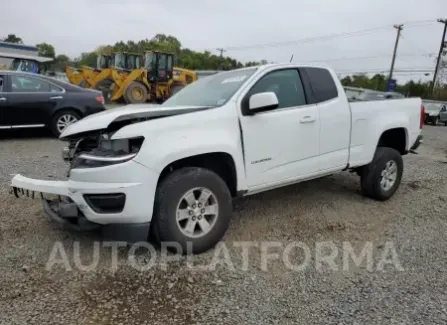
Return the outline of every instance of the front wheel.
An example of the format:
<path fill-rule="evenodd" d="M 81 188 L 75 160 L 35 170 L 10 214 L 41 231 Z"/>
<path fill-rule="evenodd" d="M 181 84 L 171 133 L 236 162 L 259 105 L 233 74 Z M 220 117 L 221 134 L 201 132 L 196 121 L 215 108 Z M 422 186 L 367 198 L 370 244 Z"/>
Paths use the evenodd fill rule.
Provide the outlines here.
<path fill-rule="evenodd" d="M 378 147 L 371 163 L 363 167 L 361 173 L 361 187 L 364 195 L 380 201 L 387 200 L 393 196 L 400 184 L 403 172 L 403 162 L 401 154 L 396 149 L 385 147 Z"/>
<path fill-rule="evenodd" d="M 439 121 L 439 117 L 435 117 L 434 119 L 433 117 L 432 123 L 434 126 L 438 126 L 437 125 Z"/>
<path fill-rule="evenodd" d="M 124 92 L 123 96 L 127 104 L 145 103 L 147 100 L 148 95 L 148 91 L 145 85 L 139 82 L 131 82 L 126 88 Z"/>
<path fill-rule="evenodd" d="M 64 130 L 70 125 L 76 122 L 81 119 L 78 113 L 75 112 L 71 110 L 67 110 L 56 113 L 52 120 L 51 130 L 53 134 L 57 137 L 59 137 Z"/>
<path fill-rule="evenodd" d="M 154 213 L 152 224 L 153 230 L 157 235 L 156 239 L 161 242 L 175 242 L 180 245 L 183 254 L 190 253 L 199 254 L 212 248 L 221 240 L 229 226 L 232 210 L 232 200 L 228 187 L 219 175 L 209 170 L 201 168 L 188 168 L 179 169 L 171 173 L 162 181 L 157 190 Z"/>

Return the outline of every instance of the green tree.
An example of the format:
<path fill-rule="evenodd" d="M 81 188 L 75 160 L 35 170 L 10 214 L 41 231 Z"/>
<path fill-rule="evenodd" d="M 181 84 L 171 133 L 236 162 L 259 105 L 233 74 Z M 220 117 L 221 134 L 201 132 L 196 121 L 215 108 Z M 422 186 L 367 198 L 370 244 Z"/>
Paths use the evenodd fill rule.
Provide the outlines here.
<path fill-rule="evenodd" d="M 45 43 L 41 43 L 36 45 L 38 51 L 38 55 L 40 56 L 47 57 L 55 58 L 55 50 L 53 46 L 49 44 Z"/>
<path fill-rule="evenodd" d="M 77 60 L 75 60 L 79 62 L 77 64 L 78 66 L 82 66 L 84 65 L 92 67 L 96 67 L 98 55 L 94 52 L 83 52 L 85 53 L 81 53 L 81 57 Z"/>
<path fill-rule="evenodd" d="M 1 39 L 1 41 L 11 43 L 19 44 L 23 44 L 23 42 L 22 38 L 19 37 L 14 34 L 8 34 L 6 38 Z"/>
<path fill-rule="evenodd" d="M 65 67 L 65 66 L 70 64 L 70 59 L 67 55 L 61 54 L 59 56 L 58 54 L 51 65 L 51 70 L 58 71 L 64 71 Z"/>

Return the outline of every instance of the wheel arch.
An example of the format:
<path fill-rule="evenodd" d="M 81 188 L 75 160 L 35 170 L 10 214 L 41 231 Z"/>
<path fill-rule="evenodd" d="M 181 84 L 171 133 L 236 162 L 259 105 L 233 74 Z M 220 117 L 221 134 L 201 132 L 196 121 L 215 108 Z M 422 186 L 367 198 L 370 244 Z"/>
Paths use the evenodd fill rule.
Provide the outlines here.
<path fill-rule="evenodd" d="M 396 127 L 394 128 L 390 128 L 382 131 L 377 143 L 376 148 L 381 147 L 389 147 L 395 149 L 403 155 L 408 154 L 409 143 L 409 139 L 408 130 L 404 127 Z"/>
<path fill-rule="evenodd" d="M 204 168 L 213 171 L 221 177 L 227 185 L 233 198 L 238 194 L 237 190 L 238 186 L 236 165 L 234 159 L 230 153 L 218 151 L 217 152 L 211 152 L 189 156 L 175 160 L 167 164 L 162 170 L 157 183 L 157 187 L 163 179 L 173 171 L 185 167 L 193 167 Z"/>

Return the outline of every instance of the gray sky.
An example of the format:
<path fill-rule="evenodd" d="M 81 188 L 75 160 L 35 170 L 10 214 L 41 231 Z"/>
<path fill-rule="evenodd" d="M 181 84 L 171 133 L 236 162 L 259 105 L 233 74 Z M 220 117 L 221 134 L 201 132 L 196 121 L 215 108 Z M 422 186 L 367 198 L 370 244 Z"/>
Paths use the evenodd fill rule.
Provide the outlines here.
<path fill-rule="evenodd" d="M 327 63 L 337 71 L 360 71 L 376 69 L 389 69 L 396 32 L 391 25 L 408 22 L 399 45 L 396 69 L 414 69 L 434 67 L 434 59 L 427 54 L 437 54 L 442 33 L 442 24 L 410 23 L 415 21 L 434 20 L 440 17 L 447 17 L 447 0 L 299 0 L 230 0 L 222 1 L 200 0 L 171 0 L 167 1 L 141 0 L 39 0 L 32 10 L 24 10 L 30 6 L 30 0 L 1 1 L 2 15 L 0 22 L 1 34 L 13 33 L 23 38 L 24 42 L 31 45 L 42 42 L 51 43 L 55 48 L 57 54 L 66 54 L 73 58 L 83 52 L 90 51 L 102 44 L 112 44 L 120 40 L 138 40 L 151 37 L 158 33 L 170 34 L 178 38 L 183 46 L 196 50 L 208 49 L 215 52 L 215 48 L 283 42 L 347 32 L 354 32 L 370 28 L 389 25 L 389 29 L 381 29 L 362 36 L 304 43 L 295 43 L 285 46 L 232 50 L 225 53 L 242 61 L 267 59 L 276 62 L 288 61 L 293 53 L 294 61 L 331 60 Z M 413 75 L 397 76 L 399 80 L 404 81 L 411 77 L 417 79 L 423 77 L 422 72 Z"/>

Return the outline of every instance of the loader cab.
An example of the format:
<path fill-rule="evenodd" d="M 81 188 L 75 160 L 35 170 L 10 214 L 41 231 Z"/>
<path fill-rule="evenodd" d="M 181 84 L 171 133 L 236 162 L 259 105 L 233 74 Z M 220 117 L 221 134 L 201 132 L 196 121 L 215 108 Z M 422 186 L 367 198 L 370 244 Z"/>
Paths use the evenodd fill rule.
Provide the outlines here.
<path fill-rule="evenodd" d="M 108 55 L 99 55 L 97 58 L 97 69 L 102 70 L 102 69 L 106 69 L 112 66 L 112 56 Z"/>
<path fill-rule="evenodd" d="M 126 54 L 122 52 L 120 52 L 114 54 L 114 67 L 118 69 L 124 70 L 128 69 L 126 67 L 127 62 L 126 58 Z"/>
<path fill-rule="evenodd" d="M 140 69 L 142 66 L 142 56 L 137 54 L 128 54 L 126 55 L 127 69 L 131 70 L 138 69 Z"/>
<path fill-rule="evenodd" d="M 167 82 L 173 78 L 173 71 L 174 55 L 169 53 L 160 52 L 154 51 L 149 51 L 145 53 L 145 68 L 147 71 L 147 79 L 153 82 Z"/>

